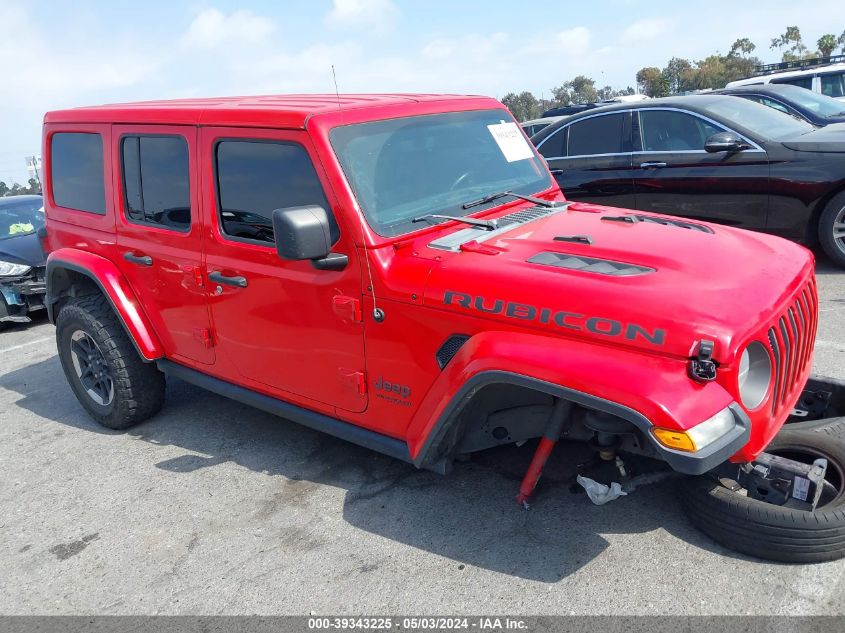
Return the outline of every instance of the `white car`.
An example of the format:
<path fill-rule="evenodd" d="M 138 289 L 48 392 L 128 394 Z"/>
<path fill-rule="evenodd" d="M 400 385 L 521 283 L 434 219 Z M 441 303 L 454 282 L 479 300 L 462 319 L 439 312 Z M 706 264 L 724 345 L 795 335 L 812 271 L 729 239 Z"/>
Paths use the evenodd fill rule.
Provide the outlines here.
<path fill-rule="evenodd" d="M 731 88 L 739 86 L 765 84 L 769 83 L 776 84 L 789 84 L 805 88 L 824 95 L 845 101 L 845 63 L 836 63 L 823 66 L 818 66 L 801 70 L 789 71 L 757 76 L 728 83 L 726 87 Z"/>

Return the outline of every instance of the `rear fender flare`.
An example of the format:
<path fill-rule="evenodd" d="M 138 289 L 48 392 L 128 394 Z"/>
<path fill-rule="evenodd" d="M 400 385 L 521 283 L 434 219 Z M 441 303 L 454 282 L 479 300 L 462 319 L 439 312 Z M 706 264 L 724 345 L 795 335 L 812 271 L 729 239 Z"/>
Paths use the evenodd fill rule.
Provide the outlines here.
<path fill-rule="evenodd" d="M 687 377 L 685 359 L 658 356 L 597 344 L 533 334 L 486 332 L 472 337 L 459 351 L 433 384 L 408 427 L 409 452 L 416 466 L 429 467 L 443 457 L 441 445 L 463 409 L 481 388 L 498 383 L 524 386 L 617 416 L 630 422 L 654 442 L 650 430 L 654 426 L 683 430 L 692 427 L 732 404 L 735 399 L 717 382 L 698 384 Z"/>
<path fill-rule="evenodd" d="M 56 319 L 55 306 L 71 285 L 63 271 L 71 271 L 83 275 L 92 281 L 108 300 L 138 352 L 145 361 L 152 361 L 164 357 L 163 347 L 151 324 L 141 308 L 140 304 L 127 280 L 114 263 L 104 257 L 91 253 L 70 248 L 63 248 L 52 252 L 48 258 L 46 268 L 46 281 L 47 285 L 46 304 L 50 321 L 54 324 Z"/>

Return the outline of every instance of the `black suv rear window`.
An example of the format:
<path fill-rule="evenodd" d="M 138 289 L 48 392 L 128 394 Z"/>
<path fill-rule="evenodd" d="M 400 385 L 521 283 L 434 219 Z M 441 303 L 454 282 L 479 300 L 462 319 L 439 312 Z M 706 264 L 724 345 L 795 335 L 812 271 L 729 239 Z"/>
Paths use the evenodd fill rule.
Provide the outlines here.
<path fill-rule="evenodd" d="M 122 165 L 126 215 L 130 221 L 183 231 L 189 230 L 191 224 L 188 145 L 182 136 L 127 136 L 122 139 Z"/>
<path fill-rule="evenodd" d="M 102 215 L 106 213 L 105 199 L 102 137 L 96 133 L 54 133 L 51 140 L 51 180 L 53 199 L 58 206 Z"/>

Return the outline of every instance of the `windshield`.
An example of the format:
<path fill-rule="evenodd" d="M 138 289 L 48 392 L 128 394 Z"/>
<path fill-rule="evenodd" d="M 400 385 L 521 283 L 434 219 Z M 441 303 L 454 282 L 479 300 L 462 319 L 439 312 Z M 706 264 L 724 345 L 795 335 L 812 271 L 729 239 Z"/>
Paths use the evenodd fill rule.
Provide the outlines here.
<path fill-rule="evenodd" d="M 817 129 L 807 122 L 759 103 L 736 97 L 723 97 L 711 101 L 703 106 L 704 110 L 732 123 L 743 127 L 764 139 L 779 139 L 792 136 L 797 136 Z"/>
<path fill-rule="evenodd" d="M 845 115 L 845 103 L 831 97 L 813 92 L 804 88 L 794 87 L 789 87 L 783 90 L 784 97 L 807 109 L 821 116 L 827 117 L 841 115 Z"/>
<path fill-rule="evenodd" d="M 0 240 L 33 233 L 45 225 L 45 219 L 42 201 L 40 199 L 20 201 L 15 201 L 7 198 L 0 200 Z"/>
<path fill-rule="evenodd" d="M 410 117 L 337 127 L 331 133 L 331 142 L 368 222 L 375 232 L 386 238 L 419 229 L 421 225 L 411 223 L 414 218 L 430 214 L 461 216 L 477 211 L 480 207 L 464 210 L 461 204 L 492 193 L 510 191 L 521 194 L 537 193 L 553 185 L 547 169 L 506 111 L 496 109 Z"/>

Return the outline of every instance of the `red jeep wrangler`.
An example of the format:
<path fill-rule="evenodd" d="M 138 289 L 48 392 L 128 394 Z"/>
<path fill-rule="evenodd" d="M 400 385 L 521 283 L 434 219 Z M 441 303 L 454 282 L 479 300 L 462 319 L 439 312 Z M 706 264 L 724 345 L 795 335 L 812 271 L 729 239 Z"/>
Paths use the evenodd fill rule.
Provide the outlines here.
<path fill-rule="evenodd" d="M 291 420 L 434 471 L 446 472 L 456 456 L 542 437 L 520 492 L 521 502 L 530 495 L 552 446 L 560 438 L 590 442 L 609 460 L 619 451 L 655 457 L 681 473 L 696 475 L 758 459 L 795 407 L 810 373 L 818 313 L 812 256 L 805 248 L 781 239 L 720 226 L 589 204 L 569 204 L 509 112 L 493 98 L 440 95 L 336 95 L 203 99 L 80 108 L 46 114 L 43 145 L 48 240 L 47 301 L 65 374 L 80 403 L 99 423 L 118 430 L 148 419 L 162 407 L 166 375 L 182 379 Z"/>

